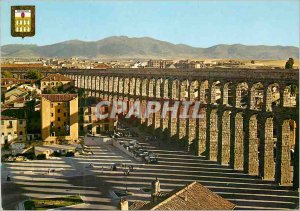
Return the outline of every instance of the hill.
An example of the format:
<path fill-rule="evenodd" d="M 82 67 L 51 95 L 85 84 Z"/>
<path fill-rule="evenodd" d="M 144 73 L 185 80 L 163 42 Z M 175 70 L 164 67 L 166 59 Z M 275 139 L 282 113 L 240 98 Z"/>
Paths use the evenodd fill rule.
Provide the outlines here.
<path fill-rule="evenodd" d="M 289 46 L 267 46 L 263 45 L 251 46 L 238 44 L 230 45 L 217 45 L 207 48 L 198 48 L 182 44 L 174 44 L 167 42 L 158 40 L 148 37 L 135 38 L 130 38 L 126 36 L 114 36 L 96 41 L 88 41 L 72 40 L 44 46 L 30 45 L 19 45 L 15 44 L 2 46 L 1 51 L 3 57 L 70 57 L 99 58 L 133 59 L 168 58 L 176 59 L 180 58 L 184 59 L 187 58 L 215 58 L 254 59 L 285 60 L 290 57 L 297 58 L 299 57 L 299 50 L 297 47 Z"/>

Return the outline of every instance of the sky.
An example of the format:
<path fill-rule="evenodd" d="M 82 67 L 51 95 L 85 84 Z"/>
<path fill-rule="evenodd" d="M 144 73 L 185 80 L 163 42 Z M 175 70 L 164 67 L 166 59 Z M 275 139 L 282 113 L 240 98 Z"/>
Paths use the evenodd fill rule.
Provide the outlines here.
<path fill-rule="evenodd" d="M 149 37 L 177 44 L 185 44 L 197 47 L 208 47 L 219 44 L 272 45 L 299 46 L 299 4 L 298 0 L 250 1 L 237 0 L 233 1 L 222 0 L 210 1 L 145 1 L 125 1 L 80 0 L 73 1 L 69 0 L 39 0 L 35 1 L 1 0 L 1 45 L 12 44 L 29 44 L 46 45 L 73 39 L 88 41 L 96 41 L 110 36 Z M 10 36 L 10 9 L 11 5 L 36 5 L 36 33 L 34 37 L 24 39 Z"/>

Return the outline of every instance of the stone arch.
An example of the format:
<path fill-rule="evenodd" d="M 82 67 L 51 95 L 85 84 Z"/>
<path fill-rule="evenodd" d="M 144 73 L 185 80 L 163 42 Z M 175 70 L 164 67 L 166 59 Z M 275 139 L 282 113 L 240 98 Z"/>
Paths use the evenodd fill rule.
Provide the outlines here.
<path fill-rule="evenodd" d="M 189 96 L 189 85 L 190 85 L 188 80 L 183 80 L 182 82 L 181 80 L 180 87 L 180 100 L 186 100 Z"/>
<path fill-rule="evenodd" d="M 280 104 L 280 94 L 279 85 L 277 83 L 273 83 L 268 86 L 266 92 L 266 111 L 272 112 L 272 106 L 279 106 Z"/>
<path fill-rule="evenodd" d="M 85 79 L 84 84 L 84 88 L 86 89 L 90 89 L 90 84 L 91 86 L 90 80 L 90 76 L 85 76 L 84 81 Z"/>
<path fill-rule="evenodd" d="M 96 81 L 95 85 L 95 89 L 98 91 L 100 88 L 100 77 L 98 76 L 97 75 L 96 79 L 95 83 Z"/>
<path fill-rule="evenodd" d="M 229 165 L 230 159 L 230 115 L 231 111 L 227 110 L 226 109 L 223 113 L 222 118 L 222 131 L 221 154 L 221 164 L 224 165 Z"/>
<path fill-rule="evenodd" d="M 232 82 L 228 82 L 224 84 L 223 91 L 223 105 L 229 106 L 232 107 L 234 106 L 234 95 L 233 91 L 234 89 L 233 84 Z"/>
<path fill-rule="evenodd" d="M 283 92 L 283 107 L 296 107 L 296 95 L 299 93 L 298 86 L 294 84 L 289 84 L 291 85 L 286 85 Z"/>
<path fill-rule="evenodd" d="M 124 86 L 124 80 L 121 76 L 119 79 L 119 94 L 123 94 Z"/>
<path fill-rule="evenodd" d="M 250 117 L 248 126 L 249 128 L 249 138 L 248 153 L 249 151 L 248 158 L 248 165 L 247 170 L 248 168 L 248 174 L 253 175 L 259 175 L 259 156 L 258 152 L 259 148 L 258 149 L 259 143 L 259 139 L 258 126 L 257 115 L 255 114 Z"/>
<path fill-rule="evenodd" d="M 275 149 L 277 139 L 275 138 L 273 117 L 269 117 L 265 119 L 264 128 L 264 138 L 262 144 L 261 142 L 262 150 L 261 148 L 262 171 L 262 175 L 263 179 L 268 180 L 272 180 L 274 179 L 275 171 L 275 162 L 274 162 L 276 155 L 276 147 Z"/>
<path fill-rule="evenodd" d="M 190 101 L 195 101 L 199 99 L 199 84 L 198 80 L 195 80 L 191 82 L 190 89 Z"/>
<path fill-rule="evenodd" d="M 238 83 L 236 87 L 235 103 L 235 107 L 238 108 L 246 108 L 248 104 L 248 84 L 245 82 L 240 82 L 242 83 Z"/>
<path fill-rule="evenodd" d="M 141 88 L 141 80 L 142 79 L 138 78 L 136 80 L 136 94 L 137 96 L 141 95 L 141 90 L 140 92 Z"/>
<path fill-rule="evenodd" d="M 147 93 L 148 83 L 148 79 L 147 78 L 143 80 L 142 81 L 142 96 L 143 96 L 147 97 Z"/>
<path fill-rule="evenodd" d="M 199 99 L 200 103 L 207 104 L 208 102 L 208 98 L 209 92 L 208 93 L 209 86 L 209 84 L 208 80 L 204 80 L 206 81 L 202 81 L 200 85 Z"/>
<path fill-rule="evenodd" d="M 277 143 L 278 149 L 277 167 L 279 169 L 277 170 L 279 175 L 276 176 L 277 180 L 278 181 L 280 185 L 284 185 L 291 184 L 292 180 L 291 167 L 291 134 L 292 136 L 291 129 L 291 125 L 295 125 L 295 121 L 289 119 L 285 119 L 287 120 L 284 120 L 281 126 L 281 137 L 277 137 L 281 139 L 282 140 L 278 140 L 278 145 Z"/>
<path fill-rule="evenodd" d="M 218 118 L 217 109 L 213 109 L 210 114 L 210 131 L 209 148 L 209 159 L 213 161 L 217 161 L 218 153 Z"/>
<path fill-rule="evenodd" d="M 164 90 L 163 94 L 163 98 L 165 99 L 169 99 L 169 94 L 170 96 L 169 89 L 169 79 L 165 79 L 164 82 L 164 83 L 163 87 L 164 85 L 163 90 Z"/>
<path fill-rule="evenodd" d="M 156 84 L 155 87 L 156 87 L 155 94 L 156 99 L 157 98 L 161 98 L 161 85 L 163 81 L 163 80 L 164 79 L 160 78 L 156 80 Z"/>
<path fill-rule="evenodd" d="M 118 78 L 119 79 L 118 77 L 114 77 L 114 86 L 113 84 L 114 89 L 114 93 L 118 93 L 118 88 L 119 82 Z"/>
<path fill-rule="evenodd" d="M 214 104 L 220 104 L 221 96 L 221 85 L 220 81 L 215 81 L 217 82 L 213 82 L 211 86 L 211 102 L 209 103 Z"/>
<path fill-rule="evenodd" d="M 243 117 L 242 112 L 240 112 L 235 115 L 235 123 L 234 150 L 234 161 L 233 165 L 234 169 L 238 170 L 242 170 L 244 166 L 244 134 L 243 121 Z"/>
<path fill-rule="evenodd" d="M 106 76 L 104 78 L 104 91 L 107 92 L 108 92 L 109 86 L 109 78 L 110 77 Z"/>
<path fill-rule="evenodd" d="M 129 78 L 125 78 L 124 81 L 124 94 L 129 94 Z"/>
<path fill-rule="evenodd" d="M 150 97 L 154 97 L 154 93 L 155 79 L 153 78 L 149 80 L 148 97 L 149 96 Z"/>
<path fill-rule="evenodd" d="M 174 100 L 179 100 L 180 96 L 180 91 L 179 93 L 180 87 L 180 81 L 176 79 L 172 81 L 172 87 L 171 91 L 172 89 L 172 94 L 171 98 Z"/>
<path fill-rule="evenodd" d="M 99 87 L 101 87 L 99 89 L 100 91 L 104 91 L 104 78 L 102 75 L 100 78 L 100 83 Z"/>
<path fill-rule="evenodd" d="M 206 147 L 207 131 L 207 115 L 206 117 L 207 111 L 206 113 L 207 109 L 205 108 L 200 108 L 200 117 L 198 121 L 199 121 L 199 130 L 198 135 L 199 133 L 198 144 L 198 153 L 196 154 L 200 155 L 206 151 Z"/>
<path fill-rule="evenodd" d="M 133 76 L 130 80 L 130 92 L 129 90 L 130 95 L 134 95 L 136 86 L 135 82 L 136 84 L 136 80 Z"/>
<path fill-rule="evenodd" d="M 114 83 L 113 78 L 111 75 L 109 78 L 109 92 L 112 93 L 113 91 L 113 83 L 114 85 L 113 81 Z"/>
<path fill-rule="evenodd" d="M 260 82 L 255 84 L 251 87 L 250 94 L 250 109 L 255 110 L 262 110 L 263 106 L 264 91 L 264 87 L 262 83 Z"/>

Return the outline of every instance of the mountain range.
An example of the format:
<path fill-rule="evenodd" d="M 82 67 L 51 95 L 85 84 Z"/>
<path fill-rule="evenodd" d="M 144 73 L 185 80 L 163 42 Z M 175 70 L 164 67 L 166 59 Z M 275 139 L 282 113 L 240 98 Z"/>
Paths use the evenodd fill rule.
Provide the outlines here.
<path fill-rule="evenodd" d="M 267 59 L 278 60 L 283 59 L 285 60 L 291 57 L 295 58 L 299 58 L 299 48 L 292 46 L 275 46 L 257 45 L 253 46 L 238 44 L 229 45 L 221 44 L 206 48 L 193 47 L 185 44 L 173 44 L 168 42 L 162 41 L 148 37 L 134 38 L 136 37 L 130 38 L 126 36 L 114 36 L 96 41 L 91 41 L 71 40 L 44 46 L 33 45 L 13 44 L 5 45 L 1 47 L 1 53 L 3 57 L 73 57 L 92 58 L 115 59 L 153 59 L 157 58 L 172 59 L 203 59 L 207 58 L 234 59 Z"/>

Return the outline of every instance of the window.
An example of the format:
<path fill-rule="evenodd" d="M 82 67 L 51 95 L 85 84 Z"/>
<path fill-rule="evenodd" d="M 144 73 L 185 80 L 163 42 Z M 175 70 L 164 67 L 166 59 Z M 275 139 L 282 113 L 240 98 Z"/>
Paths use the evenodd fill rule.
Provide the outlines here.
<path fill-rule="evenodd" d="M 68 123 L 64 122 L 64 126 L 65 125 Z"/>
<path fill-rule="evenodd" d="M 51 122 L 51 127 L 55 126 L 54 125 L 54 122 Z"/>
<path fill-rule="evenodd" d="M 46 85 L 46 82 L 42 83 L 45 85 Z"/>
<path fill-rule="evenodd" d="M 60 117 L 59 116 L 57 120 L 60 121 Z"/>
<path fill-rule="evenodd" d="M 4 136 L 4 133 L 2 133 L 2 136 Z"/>
<path fill-rule="evenodd" d="M 67 115 L 66 111 L 64 114 L 64 117 L 68 116 Z"/>
<path fill-rule="evenodd" d="M 58 109 L 58 113 L 60 113 L 60 109 Z"/>
<path fill-rule="evenodd" d="M 58 130 L 62 129 L 60 128 L 62 127 L 58 127 Z"/>
<path fill-rule="evenodd" d="M 61 105 L 61 103 L 58 103 L 58 105 Z"/>
<path fill-rule="evenodd" d="M 23 120 L 20 120 L 20 124 L 23 124 Z"/>
<path fill-rule="evenodd" d="M 55 116 L 53 115 L 55 114 L 51 113 L 51 117 Z"/>
<path fill-rule="evenodd" d="M 53 103 L 51 103 L 51 108 L 53 108 Z"/>
<path fill-rule="evenodd" d="M 19 135 L 23 135 L 23 132 L 21 131 L 20 130 Z"/>
<path fill-rule="evenodd" d="M 8 132 L 8 135 L 11 135 L 11 132 Z"/>

